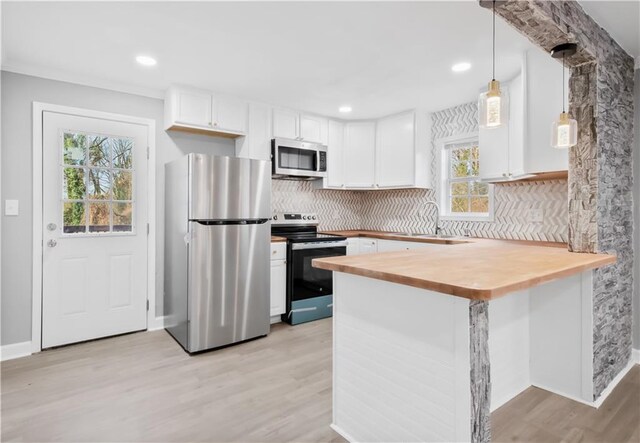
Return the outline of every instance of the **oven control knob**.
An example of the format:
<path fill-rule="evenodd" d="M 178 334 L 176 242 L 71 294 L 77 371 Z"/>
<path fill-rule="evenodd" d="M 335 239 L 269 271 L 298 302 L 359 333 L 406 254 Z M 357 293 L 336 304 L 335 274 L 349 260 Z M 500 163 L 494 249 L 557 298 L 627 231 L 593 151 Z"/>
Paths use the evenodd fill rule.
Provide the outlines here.
<path fill-rule="evenodd" d="M 302 219 L 305 220 L 307 219 L 307 216 L 303 216 Z"/>
<path fill-rule="evenodd" d="M 315 220 L 316 220 L 316 216 L 313 216 L 312 219 Z"/>
<path fill-rule="evenodd" d="M 274 215 L 273 218 L 273 220 L 277 220 L 278 219 L 277 215 Z"/>

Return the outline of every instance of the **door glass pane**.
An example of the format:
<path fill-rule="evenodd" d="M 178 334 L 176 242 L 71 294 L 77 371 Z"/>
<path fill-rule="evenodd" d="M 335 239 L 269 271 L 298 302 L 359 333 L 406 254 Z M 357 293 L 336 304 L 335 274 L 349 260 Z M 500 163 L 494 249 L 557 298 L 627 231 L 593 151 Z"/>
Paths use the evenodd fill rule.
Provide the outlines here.
<path fill-rule="evenodd" d="M 465 196 L 469 193 L 469 183 L 467 182 L 459 182 L 455 183 L 451 183 L 451 195 L 458 196 L 458 195 Z"/>
<path fill-rule="evenodd" d="M 84 134 L 76 133 L 63 133 L 63 163 L 67 165 L 84 165 L 86 162 L 86 137 Z"/>
<path fill-rule="evenodd" d="M 113 171 L 113 200 L 132 200 L 132 173 L 127 171 Z"/>
<path fill-rule="evenodd" d="M 63 233 L 68 234 L 118 232 L 124 233 L 133 232 L 133 216 L 134 206 L 133 195 L 134 183 L 133 156 L 134 142 L 132 138 L 66 131 L 62 136 L 61 148 L 63 160 L 60 171 L 62 186 L 61 198 L 63 225 Z"/>
<path fill-rule="evenodd" d="M 89 232 L 108 232 L 110 229 L 110 213 L 109 209 L 110 203 L 104 203 L 100 202 L 98 203 L 89 203 Z"/>
<path fill-rule="evenodd" d="M 468 204 L 469 201 L 467 197 L 452 197 L 451 202 L 451 211 L 455 213 L 465 213 L 469 211 Z"/>
<path fill-rule="evenodd" d="M 63 199 L 80 200 L 84 199 L 86 193 L 85 172 L 85 168 L 63 168 Z"/>
<path fill-rule="evenodd" d="M 132 232 L 132 203 L 128 202 L 115 202 L 113 205 L 113 232 Z"/>
<path fill-rule="evenodd" d="M 88 198 L 96 200 L 105 200 L 111 198 L 110 191 L 111 186 L 110 183 L 110 171 L 103 169 L 89 169 L 88 192 Z"/>
<path fill-rule="evenodd" d="M 133 159 L 132 154 L 133 140 L 121 138 L 113 139 L 112 140 L 113 168 L 126 169 L 131 169 L 133 165 L 132 164 Z"/>
<path fill-rule="evenodd" d="M 485 213 L 489 213 L 489 208 L 488 197 L 472 197 L 471 200 L 471 212 Z"/>
<path fill-rule="evenodd" d="M 88 148 L 90 164 L 96 166 L 107 167 L 111 166 L 110 163 L 110 145 L 109 138 L 104 136 L 89 136 L 89 148 Z"/>
<path fill-rule="evenodd" d="M 65 202 L 63 205 L 63 233 L 84 233 L 86 230 L 85 207 L 84 202 Z"/>

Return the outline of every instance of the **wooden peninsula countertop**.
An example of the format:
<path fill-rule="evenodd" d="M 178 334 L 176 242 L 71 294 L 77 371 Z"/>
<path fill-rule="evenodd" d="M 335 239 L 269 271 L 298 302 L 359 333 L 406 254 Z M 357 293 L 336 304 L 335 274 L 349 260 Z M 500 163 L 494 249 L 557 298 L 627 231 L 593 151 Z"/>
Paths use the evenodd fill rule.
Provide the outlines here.
<path fill-rule="evenodd" d="M 442 245 L 437 248 L 431 248 L 314 259 L 312 265 L 317 268 L 347 273 L 435 291 L 470 299 L 489 300 L 550 281 L 570 276 L 577 273 L 615 263 L 615 255 L 571 253 L 562 244 L 469 238 L 443 239 L 431 239 L 368 231 L 332 231 L 329 233 L 355 237 L 368 237 L 394 240 L 417 241 Z"/>
<path fill-rule="evenodd" d="M 276 236 L 271 236 L 271 243 L 284 242 L 285 242 L 288 240 L 284 237 Z"/>

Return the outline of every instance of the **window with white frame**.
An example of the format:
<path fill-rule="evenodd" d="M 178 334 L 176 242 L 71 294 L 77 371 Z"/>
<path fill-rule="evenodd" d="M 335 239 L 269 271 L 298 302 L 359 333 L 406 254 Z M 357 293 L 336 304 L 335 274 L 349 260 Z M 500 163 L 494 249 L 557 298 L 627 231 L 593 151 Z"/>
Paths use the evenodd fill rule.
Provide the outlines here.
<path fill-rule="evenodd" d="M 480 161 L 479 156 L 479 146 L 477 137 L 456 140 L 450 140 L 443 144 L 442 155 L 442 202 L 443 212 L 445 217 L 457 219 L 489 219 L 492 215 L 493 204 L 492 199 L 492 190 L 489 184 L 481 182 L 479 178 Z"/>

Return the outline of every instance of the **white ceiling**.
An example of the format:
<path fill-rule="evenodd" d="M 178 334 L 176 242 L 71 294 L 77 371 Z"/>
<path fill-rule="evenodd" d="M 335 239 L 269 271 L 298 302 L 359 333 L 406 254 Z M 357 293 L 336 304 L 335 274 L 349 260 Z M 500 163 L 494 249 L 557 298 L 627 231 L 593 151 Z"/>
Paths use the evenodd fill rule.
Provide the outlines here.
<path fill-rule="evenodd" d="M 585 11 L 603 28 L 616 40 L 625 51 L 635 58 L 640 57 L 640 0 L 627 0 L 621 1 L 611 0 L 607 1 L 599 0 L 580 0 L 579 2 Z"/>
<path fill-rule="evenodd" d="M 472 100 L 491 77 L 491 14 L 472 0 L 460 2 L 354 2 L 211 3 L 159 2 L 118 3 L 2 2 L 2 65 L 4 69 L 158 96 L 170 83 L 180 83 L 321 114 L 344 117 L 337 112 L 339 105 L 348 104 L 354 108 L 348 118 L 371 118 L 415 107 L 437 110 Z M 497 79 L 506 79 L 518 72 L 521 53 L 533 45 L 502 21 L 497 20 Z M 155 68 L 137 66 L 133 58 L 139 54 L 153 55 L 159 62 Z M 451 65 L 460 61 L 471 61 L 472 69 L 464 73 L 451 73 Z"/>

